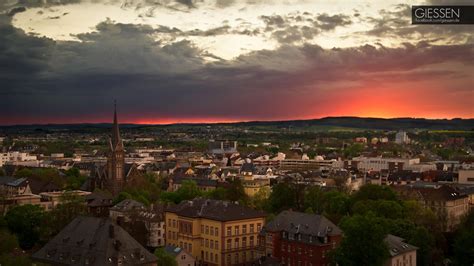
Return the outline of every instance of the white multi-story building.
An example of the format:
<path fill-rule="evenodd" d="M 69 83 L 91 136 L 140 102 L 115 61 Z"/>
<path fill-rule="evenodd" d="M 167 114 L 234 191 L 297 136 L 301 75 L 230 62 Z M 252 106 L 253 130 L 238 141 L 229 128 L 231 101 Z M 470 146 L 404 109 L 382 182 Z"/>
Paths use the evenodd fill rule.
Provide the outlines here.
<path fill-rule="evenodd" d="M 400 170 L 406 169 L 413 165 L 420 164 L 420 158 L 411 158 L 407 159 L 401 158 L 393 158 L 371 157 L 360 157 L 356 157 L 351 160 L 357 162 L 357 169 L 364 171 L 373 171 L 392 170 L 396 168 Z"/>
<path fill-rule="evenodd" d="M 11 152 L 3 153 L 0 153 L 0 166 L 2 166 L 7 163 L 16 164 L 24 164 L 21 162 L 38 162 L 37 160 L 37 156 L 35 155 L 31 155 L 27 153 L 15 151 Z"/>
<path fill-rule="evenodd" d="M 395 139 L 395 143 L 400 144 L 407 144 L 411 141 L 410 140 L 406 132 L 404 131 L 398 131 L 400 132 L 396 133 Z"/>

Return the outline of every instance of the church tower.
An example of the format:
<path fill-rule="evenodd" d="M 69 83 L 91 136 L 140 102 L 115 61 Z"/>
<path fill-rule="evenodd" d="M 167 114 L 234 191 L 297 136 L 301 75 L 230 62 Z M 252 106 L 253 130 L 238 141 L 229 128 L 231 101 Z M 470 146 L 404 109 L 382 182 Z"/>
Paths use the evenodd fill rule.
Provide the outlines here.
<path fill-rule="evenodd" d="M 120 136 L 119 127 L 117 117 L 116 105 L 114 102 L 114 120 L 112 130 L 112 134 L 109 141 L 110 149 L 107 160 L 107 187 L 110 192 L 115 196 L 119 194 L 123 188 L 125 182 L 124 167 L 124 150 L 123 143 Z"/>

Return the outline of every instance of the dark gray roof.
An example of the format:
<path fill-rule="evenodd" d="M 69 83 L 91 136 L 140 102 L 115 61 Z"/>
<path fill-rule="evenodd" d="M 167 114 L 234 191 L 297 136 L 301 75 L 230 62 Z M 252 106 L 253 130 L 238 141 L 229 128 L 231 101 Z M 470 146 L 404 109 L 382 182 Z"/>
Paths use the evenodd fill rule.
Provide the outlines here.
<path fill-rule="evenodd" d="M 93 192 L 85 197 L 85 198 L 87 202 L 87 206 L 91 207 L 112 206 L 112 200 L 113 200 L 112 196 L 97 192 Z"/>
<path fill-rule="evenodd" d="M 27 178 L 18 178 L 10 176 L 1 176 L 0 179 L 0 185 L 3 185 L 15 187 L 19 186 L 23 184 L 23 182 L 27 181 Z"/>
<path fill-rule="evenodd" d="M 249 172 L 256 173 L 256 168 L 254 164 L 250 162 L 249 164 L 249 162 L 245 162 L 242 166 L 240 170 L 242 171 L 240 172 Z"/>
<path fill-rule="evenodd" d="M 181 249 L 183 248 L 167 245 L 164 247 L 164 251 L 175 257 L 179 255 L 182 252 L 180 251 L 184 251 L 184 249 Z"/>
<path fill-rule="evenodd" d="M 136 201 L 132 199 L 126 199 L 122 201 L 113 206 L 110 210 L 117 211 L 129 211 L 142 209 L 145 210 L 146 208 L 144 204 L 140 202 Z"/>
<path fill-rule="evenodd" d="M 321 215 L 312 214 L 290 211 L 284 211 L 279 214 L 270 222 L 265 225 L 264 229 L 265 231 L 280 232 L 286 232 L 295 236 L 294 239 L 303 242 L 310 242 L 314 244 L 319 244 L 318 237 L 341 235 L 342 231 L 328 219 Z M 300 239 L 295 235 L 301 235 Z"/>
<path fill-rule="evenodd" d="M 145 249 L 122 228 L 113 224 L 109 219 L 93 217 L 83 217 L 81 216 L 76 218 L 69 224 L 42 248 L 32 255 L 32 259 L 49 263 L 55 265 L 119 265 L 139 265 L 152 263 L 157 261 L 156 257 Z"/>
<path fill-rule="evenodd" d="M 254 218 L 265 217 L 266 215 L 264 212 L 255 210 L 238 204 L 226 201 L 197 198 L 191 201 L 184 201 L 177 205 L 171 206 L 166 209 L 167 212 L 171 212 L 186 217 L 199 218 L 197 217 L 207 218 L 212 220 L 225 221 L 248 219 Z"/>
<path fill-rule="evenodd" d="M 384 241 L 387 245 L 389 249 L 390 254 L 392 257 L 395 256 L 418 249 L 418 248 L 412 245 L 405 243 L 403 238 L 398 237 L 390 234 L 389 234 L 385 237 Z"/>

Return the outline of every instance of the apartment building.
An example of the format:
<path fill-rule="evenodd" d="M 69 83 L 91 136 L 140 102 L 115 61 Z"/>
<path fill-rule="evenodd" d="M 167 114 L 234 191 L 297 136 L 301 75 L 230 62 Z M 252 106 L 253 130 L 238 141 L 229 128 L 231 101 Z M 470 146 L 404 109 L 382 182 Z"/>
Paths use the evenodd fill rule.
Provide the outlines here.
<path fill-rule="evenodd" d="M 170 245 L 182 248 L 192 255 L 200 265 L 241 265 L 253 261 L 257 258 L 258 234 L 264 224 L 265 213 L 242 206 L 236 203 L 225 201 L 197 198 L 191 201 L 184 201 L 177 205 L 168 207 L 165 211 L 166 227 L 167 234 L 166 237 L 167 245 Z"/>
<path fill-rule="evenodd" d="M 294 266 L 305 265 L 329 265 L 330 260 L 328 254 L 337 247 L 342 237 L 342 231 L 324 216 L 291 211 L 283 211 L 264 227 L 260 235 L 260 254 L 275 259 L 284 265 Z"/>

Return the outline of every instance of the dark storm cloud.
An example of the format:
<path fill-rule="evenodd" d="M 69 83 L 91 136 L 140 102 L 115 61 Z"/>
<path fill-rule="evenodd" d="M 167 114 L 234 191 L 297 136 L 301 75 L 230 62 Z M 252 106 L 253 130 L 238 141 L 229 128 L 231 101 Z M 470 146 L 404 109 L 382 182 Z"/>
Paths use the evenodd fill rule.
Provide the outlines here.
<path fill-rule="evenodd" d="M 332 16 L 327 14 L 321 14 L 317 16 L 317 21 L 316 25 L 323 30 L 330 31 L 328 30 L 333 30 L 337 27 L 342 27 L 348 25 L 352 23 L 349 17 L 349 16 L 341 14 L 333 15 Z"/>
<path fill-rule="evenodd" d="M 472 25 L 411 25 L 411 6 L 404 4 L 400 4 L 393 10 L 379 10 L 379 17 L 369 17 L 365 19 L 374 26 L 373 28 L 367 31 L 362 33 L 379 37 L 390 37 L 404 39 L 410 38 L 425 39 L 443 38 L 448 41 L 459 42 L 472 37 Z M 472 38 L 470 42 L 472 43 Z"/>
<path fill-rule="evenodd" d="M 338 27 L 342 27 L 352 24 L 350 17 L 342 14 L 330 15 L 325 13 L 314 15 L 308 12 L 301 13 L 297 11 L 297 13 L 284 16 L 279 15 L 265 16 L 260 16 L 260 18 L 266 25 L 263 31 L 271 33 L 271 36 L 279 42 L 283 44 L 290 44 L 307 40 L 311 40 L 323 31 L 331 31 Z"/>
<path fill-rule="evenodd" d="M 18 13 L 20 13 L 26 11 L 26 8 L 22 6 L 18 7 L 16 7 L 11 9 L 7 14 L 9 16 L 13 16 Z"/>
<path fill-rule="evenodd" d="M 474 60 L 473 45 L 433 46 L 426 42 L 407 44 L 398 48 L 368 45 L 344 49 L 324 49 L 316 45 L 305 45 L 301 46 L 283 45 L 275 50 L 264 50 L 252 52 L 229 61 L 219 59 L 211 64 L 203 59 L 210 54 L 197 48 L 190 42 L 185 40 L 163 46 L 152 37 L 158 29 L 143 25 L 118 24 L 108 20 L 96 26 L 96 32 L 77 35 L 80 42 L 56 42 L 49 39 L 30 36 L 10 25 L 10 19 L 0 15 L 0 92 L 3 100 L 0 109 L 3 119 L 15 115 L 42 117 L 60 114 L 66 116 L 100 113 L 109 108 L 109 104 L 115 97 L 121 104 L 121 110 L 128 113 L 181 117 L 207 117 L 215 115 L 246 118 L 268 116 L 268 110 L 274 106 L 281 106 L 270 113 L 275 116 L 287 115 L 287 107 L 319 95 L 322 102 L 329 92 L 325 89 L 335 84 L 373 80 L 381 83 L 395 73 L 399 79 L 417 80 L 413 70 L 425 77 L 452 77 L 452 69 L 429 70 L 430 66 L 453 62 L 460 63 L 472 68 Z M 175 31 L 163 27 L 161 31 Z M 268 94 L 272 95 L 272 100 L 268 101 Z"/>

